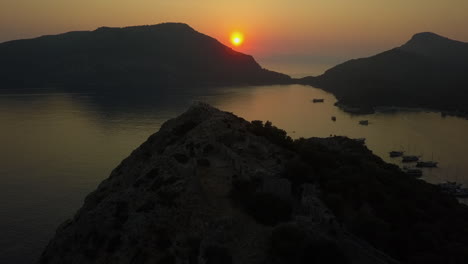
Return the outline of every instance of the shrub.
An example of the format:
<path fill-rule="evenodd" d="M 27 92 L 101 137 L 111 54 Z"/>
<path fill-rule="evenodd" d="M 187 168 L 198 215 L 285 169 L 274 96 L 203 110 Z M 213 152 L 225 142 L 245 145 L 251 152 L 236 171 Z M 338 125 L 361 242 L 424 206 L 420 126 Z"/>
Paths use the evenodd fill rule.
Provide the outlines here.
<path fill-rule="evenodd" d="M 173 158 L 178 161 L 178 162 L 182 164 L 186 164 L 188 162 L 189 158 L 184 154 L 181 153 L 177 153 L 173 155 Z"/>
<path fill-rule="evenodd" d="M 154 241 L 156 248 L 157 248 L 161 250 L 165 250 L 169 249 L 172 245 L 173 244 L 171 238 L 167 229 L 163 227 L 159 227 L 161 228 L 157 228 L 154 233 L 155 241 Z"/>
<path fill-rule="evenodd" d="M 158 261 L 157 264 L 175 264 L 176 262 L 176 260 L 174 256 L 170 254 L 167 254 Z"/>
<path fill-rule="evenodd" d="M 162 187 L 168 185 L 170 185 L 180 180 L 179 179 L 179 178 L 173 176 L 165 177 L 162 175 L 161 175 L 154 180 L 150 187 L 150 190 L 153 191 L 157 191 Z"/>
<path fill-rule="evenodd" d="M 223 247 L 217 246 L 209 246 L 204 250 L 204 254 L 203 255 L 206 261 L 205 263 L 208 264 L 232 264 L 232 257 L 230 254 L 228 249 Z"/>
<path fill-rule="evenodd" d="M 306 243 L 307 237 L 305 230 L 301 229 L 297 225 L 293 224 L 285 224 L 277 226 L 272 232 L 271 241 L 271 254 L 276 257 L 290 261 L 300 255 L 301 255 Z"/>
<path fill-rule="evenodd" d="M 158 191 L 158 195 L 159 199 L 158 198 L 158 203 L 165 206 L 170 207 L 174 206 L 176 202 L 176 199 L 180 196 L 180 192 L 176 190 L 172 189 L 165 188 Z"/>
<path fill-rule="evenodd" d="M 145 176 L 146 178 L 153 179 L 157 176 L 159 175 L 159 168 L 154 168 L 148 172 Z"/>
<path fill-rule="evenodd" d="M 305 163 L 302 161 L 298 159 L 294 159 L 289 161 L 285 164 L 285 175 L 292 183 L 296 184 L 300 184 L 311 181 L 310 180 L 311 170 L 309 166 Z"/>
<path fill-rule="evenodd" d="M 214 149 L 213 145 L 209 144 L 207 144 L 203 149 L 203 153 L 206 154 L 207 154 L 211 153 Z"/>
<path fill-rule="evenodd" d="M 129 212 L 129 207 L 127 202 L 125 201 L 119 201 L 114 204 L 114 207 L 115 205 L 113 214 L 114 220 L 114 228 L 117 229 L 121 228 L 126 222 L 128 219 Z"/>
<path fill-rule="evenodd" d="M 279 196 L 275 194 L 271 193 L 262 192 L 253 194 L 250 199 L 246 200 L 244 205 L 250 215 L 254 217 L 256 221 L 260 223 L 265 225 L 269 225 L 273 226 L 281 222 L 285 222 L 290 220 L 292 213 L 292 201 L 288 199 Z"/>
<path fill-rule="evenodd" d="M 185 134 L 194 128 L 199 124 L 193 121 L 186 121 L 188 122 L 184 122 L 183 124 L 176 127 L 172 129 L 173 134 L 178 135 L 176 136 L 181 136 Z"/>
<path fill-rule="evenodd" d="M 198 159 L 197 162 L 198 165 L 204 167 L 210 167 L 211 164 L 209 160 L 205 158 L 200 158 L 202 159 Z"/>
<path fill-rule="evenodd" d="M 250 215 L 258 222 L 265 225 L 275 225 L 278 223 L 288 221 L 291 217 L 293 209 L 291 200 L 273 193 L 265 192 L 258 192 L 257 190 L 262 183 L 261 178 L 257 179 L 245 179 L 234 177 L 233 178 L 232 188 L 230 194 L 231 199 L 240 204 L 246 211 Z"/>
<path fill-rule="evenodd" d="M 139 207 L 136 211 L 138 213 L 142 212 L 145 213 L 152 211 L 155 207 L 155 203 L 153 201 L 147 200 L 149 201 L 146 201 L 143 205 Z"/>
<path fill-rule="evenodd" d="M 319 263 L 345 264 L 350 262 L 339 246 L 334 242 L 317 235 L 312 235 L 305 229 L 295 224 L 283 224 L 275 228 L 272 232 L 270 248 L 270 257 L 282 263 L 300 264 Z"/>
<path fill-rule="evenodd" d="M 321 240 L 317 240 L 309 242 L 305 248 L 303 256 L 302 263 L 306 264 L 307 263 L 319 263 L 328 264 L 326 263 L 335 264 L 345 264 L 350 263 L 349 259 L 346 256 L 343 251 L 335 242 L 329 240 L 323 239 L 319 239 Z"/>
<path fill-rule="evenodd" d="M 257 136 L 262 136 L 266 138 L 273 143 L 286 148 L 292 148 L 293 144 L 293 140 L 289 137 L 285 131 L 274 126 L 272 124 L 269 120 L 263 126 L 263 121 L 255 120 L 250 123 L 249 130 Z"/>
<path fill-rule="evenodd" d="M 112 253 L 113 253 L 118 250 L 121 246 L 122 242 L 121 241 L 121 237 L 118 233 L 117 235 L 114 235 L 108 242 L 107 248 L 107 252 Z"/>

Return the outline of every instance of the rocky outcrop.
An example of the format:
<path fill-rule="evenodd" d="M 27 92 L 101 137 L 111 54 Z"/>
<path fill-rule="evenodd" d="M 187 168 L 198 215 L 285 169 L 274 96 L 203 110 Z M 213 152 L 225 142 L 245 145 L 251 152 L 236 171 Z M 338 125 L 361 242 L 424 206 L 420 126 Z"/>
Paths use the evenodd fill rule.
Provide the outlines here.
<path fill-rule="evenodd" d="M 254 133 L 251 123 L 230 113 L 223 112 L 205 104 L 200 103 L 192 106 L 186 113 L 165 123 L 161 128 L 119 165 L 97 189 L 87 197 L 83 206 L 72 219 L 63 223 L 41 256 L 40 263 L 209 263 L 308 263 L 312 261 L 319 263 L 389 263 L 393 260 L 356 238 L 350 236 L 319 197 L 320 191 L 315 184 L 296 184 L 283 175 L 287 161 L 297 159 L 296 153 Z"/>

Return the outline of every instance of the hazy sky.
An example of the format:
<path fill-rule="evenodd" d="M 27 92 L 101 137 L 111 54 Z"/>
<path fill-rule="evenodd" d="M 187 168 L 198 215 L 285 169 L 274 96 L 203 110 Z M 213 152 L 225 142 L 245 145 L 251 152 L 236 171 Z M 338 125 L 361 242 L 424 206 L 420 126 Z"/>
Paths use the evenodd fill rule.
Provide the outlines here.
<path fill-rule="evenodd" d="M 163 22 L 184 22 L 201 32 L 216 38 L 225 44 L 229 44 L 229 33 L 235 30 L 245 33 L 245 44 L 237 49 L 269 62 L 298 59 L 303 61 L 314 60 L 318 63 L 332 63 L 357 56 L 367 56 L 402 44 L 416 32 L 431 31 L 452 38 L 468 42 L 468 0 L 288 0 L 240 0 L 234 1 L 212 0 L 48 0 L 0 0 L 0 42 L 21 38 L 26 38 L 75 30 L 92 30 L 101 26 L 124 26 L 148 24 L 155 24 Z"/>

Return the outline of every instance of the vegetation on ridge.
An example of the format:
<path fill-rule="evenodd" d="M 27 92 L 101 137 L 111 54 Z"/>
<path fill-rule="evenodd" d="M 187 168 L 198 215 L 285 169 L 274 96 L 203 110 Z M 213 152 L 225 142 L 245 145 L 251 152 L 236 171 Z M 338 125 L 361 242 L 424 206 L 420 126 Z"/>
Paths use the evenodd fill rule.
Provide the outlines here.
<path fill-rule="evenodd" d="M 300 160 L 291 160 L 287 162 L 283 176 L 292 182 L 296 197 L 300 196 L 300 186 L 305 183 L 317 184 L 321 192 L 321 198 L 345 227 L 349 231 L 372 244 L 372 245 L 404 263 L 464 263 L 468 257 L 468 208 L 452 197 L 440 192 L 436 186 L 408 176 L 401 171 L 397 166 L 385 163 L 359 142 L 344 137 L 299 139 L 292 141 L 284 131 L 273 126 L 268 122 L 264 125 L 259 121 L 254 121 L 251 128 L 254 133 L 264 137 L 279 145 L 286 146 L 300 156 Z"/>

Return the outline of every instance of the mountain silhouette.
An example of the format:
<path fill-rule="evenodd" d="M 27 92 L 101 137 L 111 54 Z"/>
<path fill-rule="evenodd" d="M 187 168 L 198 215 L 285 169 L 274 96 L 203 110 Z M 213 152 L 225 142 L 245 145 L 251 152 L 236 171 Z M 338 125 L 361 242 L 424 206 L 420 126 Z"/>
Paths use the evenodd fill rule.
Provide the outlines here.
<path fill-rule="evenodd" d="M 402 50 L 413 53 L 429 57 L 434 59 L 441 60 L 448 62 L 460 62 L 467 61 L 468 57 L 468 43 L 466 43 L 449 39 L 430 32 L 422 32 L 414 35 L 407 43 L 400 47 Z"/>
<path fill-rule="evenodd" d="M 176 23 L 165 23 L 157 25 L 116 28 L 102 27 L 94 31 L 80 31 L 51 36 L 45 36 L 33 39 L 11 41 L 0 44 L 0 87 L 6 88 L 19 87 L 31 88 L 44 87 L 113 87 L 117 86 L 150 87 L 201 85 L 205 86 L 282 83 L 291 81 L 289 76 L 264 69 L 250 56 L 235 51 L 212 38 L 196 31 L 186 24 Z"/>
<path fill-rule="evenodd" d="M 421 107 L 454 112 L 465 115 L 468 111 L 468 74 L 468 43 L 452 40 L 433 33 L 426 32 L 414 35 L 406 44 L 371 57 L 351 60 L 330 69 L 320 76 L 302 78 L 300 82 L 318 87 L 334 93 L 345 109 L 358 108 L 365 110 L 370 110 L 377 106 L 388 106 Z"/>

